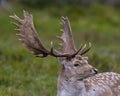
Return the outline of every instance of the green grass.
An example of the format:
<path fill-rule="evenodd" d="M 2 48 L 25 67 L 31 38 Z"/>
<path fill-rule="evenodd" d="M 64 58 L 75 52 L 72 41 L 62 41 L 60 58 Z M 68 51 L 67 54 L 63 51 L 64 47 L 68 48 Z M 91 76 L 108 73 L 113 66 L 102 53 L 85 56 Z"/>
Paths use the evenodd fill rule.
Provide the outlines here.
<path fill-rule="evenodd" d="M 92 48 L 90 52 L 85 55 L 89 57 L 89 63 L 99 69 L 100 72 L 109 71 L 119 72 L 120 74 L 120 64 L 119 66 L 120 60 L 120 31 L 120 13 L 119 9 L 117 9 L 107 6 L 94 6 L 89 8 L 85 8 L 81 7 L 80 8 L 70 7 L 63 7 L 61 12 L 58 8 L 53 7 L 47 8 L 46 8 L 42 10 L 38 9 L 34 9 L 28 8 L 25 6 L 17 4 L 12 4 L 10 9 L 8 10 L 9 9 L 0 8 L 0 14 L 1 12 L 0 19 L 0 95 L 3 96 L 56 96 L 57 86 L 57 77 L 59 73 L 60 69 L 60 65 L 55 58 L 51 57 L 46 57 L 48 58 L 42 59 L 36 58 L 29 53 L 22 45 L 17 39 L 17 36 L 15 35 L 17 32 L 13 30 L 16 27 L 9 22 L 14 21 L 8 16 L 14 13 L 15 13 L 21 17 L 22 19 L 22 10 L 24 9 L 28 11 L 33 14 L 34 18 L 34 22 L 40 36 L 42 40 L 47 47 L 50 47 L 50 42 L 53 41 L 56 48 L 59 48 L 57 44 L 60 41 L 56 40 L 55 36 L 61 34 L 59 30 L 60 30 L 61 27 L 59 23 L 60 21 L 60 17 L 61 15 L 65 16 L 67 15 L 69 17 L 73 31 L 73 33 L 77 47 L 79 47 L 80 43 L 86 43 L 91 42 L 92 44 Z"/>

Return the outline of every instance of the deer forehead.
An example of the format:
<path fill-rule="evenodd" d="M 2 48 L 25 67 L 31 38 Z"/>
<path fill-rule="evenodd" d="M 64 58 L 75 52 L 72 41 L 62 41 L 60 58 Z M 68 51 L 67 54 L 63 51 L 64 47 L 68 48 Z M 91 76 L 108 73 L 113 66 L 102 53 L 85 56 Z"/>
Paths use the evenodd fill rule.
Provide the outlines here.
<path fill-rule="evenodd" d="M 77 63 L 78 64 L 88 64 L 88 57 L 82 57 L 81 55 L 77 55 L 73 58 L 70 58 L 72 59 L 61 57 L 63 58 L 57 58 L 59 62 L 60 63 L 64 65 L 69 65 L 67 66 L 72 65 L 73 65 Z"/>
<path fill-rule="evenodd" d="M 88 62 L 88 57 L 77 57 L 77 59 L 76 57 L 74 61 L 73 59 L 73 63 L 74 63 L 87 64 Z"/>
<path fill-rule="evenodd" d="M 66 60 L 65 59 L 64 64 L 72 65 L 77 64 L 82 64 L 83 65 L 88 64 L 88 60 L 87 62 L 88 58 L 89 57 L 74 57 L 76 58 L 72 58 L 71 60 Z"/>

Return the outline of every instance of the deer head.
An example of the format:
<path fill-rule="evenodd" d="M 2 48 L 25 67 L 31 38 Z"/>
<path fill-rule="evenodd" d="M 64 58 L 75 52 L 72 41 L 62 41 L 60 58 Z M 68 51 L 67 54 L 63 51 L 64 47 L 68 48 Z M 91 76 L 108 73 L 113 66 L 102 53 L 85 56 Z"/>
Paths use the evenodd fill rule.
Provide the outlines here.
<path fill-rule="evenodd" d="M 23 11 L 24 17 L 23 21 L 22 19 L 20 19 L 17 15 L 9 16 L 12 18 L 16 20 L 17 21 L 17 25 L 15 22 L 14 24 L 18 26 L 18 28 L 19 34 L 17 34 L 19 38 L 28 49 L 36 56 L 41 58 L 48 57 L 46 56 L 50 55 L 54 57 L 57 57 L 61 64 L 63 64 L 63 68 L 65 73 L 66 78 L 71 78 L 73 77 L 79 79 L 83 79 L 92 75 L 96 74 L 97 72 L 97 70 L 88 64 L 87 59 L 87 57 L 83 57 L 82 55 L 89 51 L 91 47 L 91 43 L 87 49 L 85 44 L 83 47 L 82 44 L 78 50 L 75 48 L 74 39 L 73 41 L 72 31 L 70 25 L 70 23 L 67 17 L 62 17 L 61 22 L 61 23 L 63 27 L 62 32 L 62 36 L 57 36 L 58 38 L 62 40 L 62 44 L 61 44 L 63 48 L 61 52 L 58 51 L 53 48 L 53 44 L 51 42 L 51 48 L 49 49 L 46 48 L 42 43 L 34 27 L 33 20 L 33 19 L 32 15 L 25 11 Z"/>

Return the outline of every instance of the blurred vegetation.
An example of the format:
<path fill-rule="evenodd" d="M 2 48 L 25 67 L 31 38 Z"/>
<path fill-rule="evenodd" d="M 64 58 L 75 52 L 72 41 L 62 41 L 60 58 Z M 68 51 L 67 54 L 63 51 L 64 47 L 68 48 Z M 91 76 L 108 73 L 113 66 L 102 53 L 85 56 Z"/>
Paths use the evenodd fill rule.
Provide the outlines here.
<path fill-rule="evenodd" d="M 12 29 L 16 28 L 15 26 L 10 23 L 10 21 L 14 21 L 9 17 L 9 15 L 13 15 L 15 13 L 22 18 L 22 13 L 23 9 L 24 9 L 30 12 L 34 17 L 34 22 L 40 36 L 42 40 L 47 47 L 50 47 L 50 42 L 53 41 L 56 48 L 59 49 L 58 44 L 59 41 L 55 38 L 55 36 L 61 34 L 59 31 L 61 27 L 59 23 L 60 21 L 60 16 L 68 16 L 72 27 L 73 33 L 77 47 L 79 47 L 80 43 L 84 44 L 90 42 L 92 43 L 92 47 L 91 51 L 84 55 L 89 57 L 89 63 L 99 69 L 99 72 L 111 71 L 118 72 L 120 73 L 120 37 L 120 9 L 109 6 L 99 5 L 95 5 L 87 7 L 81 6 L 64 6 L 60 7 L 52 6 L 46 7 L 41 9 L 41 8 L 34 9 L 25 5 L 16 3 L 14 2 L 9 2 L 7 8 L 0 7 L 0 43 L 0 95 L 3 96 L 56 96 L 57 82 L 57 77 L 59 73 L 60 69 L 60 65 L 55 58 L 51 57 L 48 57 L 44 59 L 40 59 L 33 56 L 27 51 L 17 39 L 16 33 L 17 32 Z"/>
<path fill-rule="evenodd" d="M 38 7 L 41 8 L 51 6 L 57 6 L 55 7 L 62 6 L 67 6 L 65 5 L 70 6 L 86 6 L 87 7 L 92 5 L 101 4 L 110 5 L 118 7 L 120 6 L 120 1 L 118 0 L 50 0 L 52 1 L 46 0 L 19 0 L 19 2 L 20 2 L 27 5 L 34 7 Z"/>

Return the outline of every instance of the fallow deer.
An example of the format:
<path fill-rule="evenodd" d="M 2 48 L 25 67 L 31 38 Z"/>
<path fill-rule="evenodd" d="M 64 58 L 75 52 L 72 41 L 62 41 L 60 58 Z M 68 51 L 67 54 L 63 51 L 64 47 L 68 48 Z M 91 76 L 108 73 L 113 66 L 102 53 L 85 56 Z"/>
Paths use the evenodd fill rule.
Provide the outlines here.
<path fill-rule="evenodd" d="M 18 26 L 18 31 L 20 32 L 18 35 L 19 38 L 28 49 L 33 52 L 34 55 L 41 58 L 46 57 L 49 55 L 50 55 L 57 58 L 60 62 L 62 65 L 61 73 L 60 74 L 58 78 L 58 87 L 57 96 L 120 96 L 120 74 L 109 72 L 97 74 L 98 71 L 88 63 L 88 58 L 83 56 L 83 54 L 84 54 L 90 50 L 91 46 L 90 45 L 87 49 L 86 46 L 82 46 L 77 50 L 75 47 L 69 20 L 68 19 L 67 17 L 62 17 L 62 21 L 63 29 L 60 31 L 64 32 L 62 34 L 62 36 L 57 37 L 60 38 L 62 41 L 62 46 L 63 48 L 61 52 L 57 51 L 58 50 L 53 49 L 53 44 L 51 44 L 51 49 L 47 49 L 42 43 L 34 27 L 32 15 L 25 11 L 22 13 L 24 14 L 24 18 L 23 20 L 21 19 L 16 15 L 10 16 L 12 18 L 16 20 L 18 24 L 14 23 Z"/>

